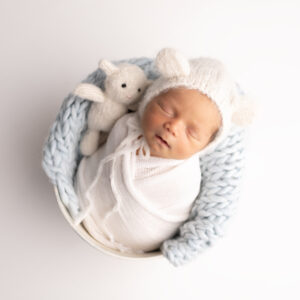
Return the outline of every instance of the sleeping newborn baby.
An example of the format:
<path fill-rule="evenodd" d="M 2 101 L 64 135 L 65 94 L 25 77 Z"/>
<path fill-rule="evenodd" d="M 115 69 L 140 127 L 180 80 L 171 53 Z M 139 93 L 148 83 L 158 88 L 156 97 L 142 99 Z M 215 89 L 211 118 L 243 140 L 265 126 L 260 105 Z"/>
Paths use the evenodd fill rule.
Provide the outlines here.
<path fill-rule="evenodd" d="M 200 190 L 201 176 L 199 158 L 216 147 L 227 135 L 231 128 L 238 97 L 235 84 L 221 62 L 208 58 L 200 58 L 188 60 L 174 49 L 165 48 L 157 54 L 155 65 L 160 75 L 146 91 L 136 112 L 126 114 L 117 121 L 110 132 L 106 142 L 91 157 L 84 157 L 79 164 L 75 182 L 75 187 L 83 213 L 78 217 L 90 235 L 107 247 L 129 253 L 141 253 L 157 250 L 164 240 L 171 238 L 188 218 L 192 205 Z M 236 121 L 240 117 L 235 115 Z"/>

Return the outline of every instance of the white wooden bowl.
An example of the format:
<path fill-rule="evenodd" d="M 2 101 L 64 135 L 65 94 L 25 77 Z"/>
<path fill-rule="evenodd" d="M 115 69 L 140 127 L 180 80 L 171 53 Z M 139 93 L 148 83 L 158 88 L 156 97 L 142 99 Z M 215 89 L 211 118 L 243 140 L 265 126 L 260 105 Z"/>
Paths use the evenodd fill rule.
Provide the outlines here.
<path fill-rule="evenodd" d="M 63 215 L 75 232 L 84 240 L 90 244 L 90 245 L 99 250 L 103 253 L 116 257 L 125 259 L 138 260 L 153 258 L 163 258 L 161 251 L 155 251 L 147 253 L 142 254 L 138 254 L 124 253 L 107 247 L 95 239 L 90 235 L 82 224 L 75 225 L 71 216 L 62 201 L 58 190 L 56 186 L 54 186 L 55 193 L 58 204 L 61 211 Z"/>

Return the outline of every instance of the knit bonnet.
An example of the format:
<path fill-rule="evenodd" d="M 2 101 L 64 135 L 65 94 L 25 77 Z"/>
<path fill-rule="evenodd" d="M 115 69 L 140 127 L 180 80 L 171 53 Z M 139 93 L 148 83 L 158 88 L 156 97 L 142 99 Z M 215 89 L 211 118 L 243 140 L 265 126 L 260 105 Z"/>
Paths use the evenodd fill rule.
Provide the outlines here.
<path fill-rule="evenodd" d="M 161 93 L 166 91 L 172 88 L 181 87 L 198 90 L 210 98 L 216 105 L 219 110 L 222 119 L 222 123 L 214 139 L 207 146 L 197 153 L 202 155 L 214 149 L 228 134 L 232 125 L 245 126 L 251 123 L 254 116 L 254 104 L 242 94 L 238 93 L 238 87 L 226 68 L 223 63 L 218 60 L 206 57 L 201 57 L 188 60 L 182 53 L 175 49 L 171 48 L 163 48 L 157 55 L 154 62 L 154 66 L 159 76 L 147 89 L 138 106 L 138 115 L 141 120 L 147 104 L 155 97 Z"/>

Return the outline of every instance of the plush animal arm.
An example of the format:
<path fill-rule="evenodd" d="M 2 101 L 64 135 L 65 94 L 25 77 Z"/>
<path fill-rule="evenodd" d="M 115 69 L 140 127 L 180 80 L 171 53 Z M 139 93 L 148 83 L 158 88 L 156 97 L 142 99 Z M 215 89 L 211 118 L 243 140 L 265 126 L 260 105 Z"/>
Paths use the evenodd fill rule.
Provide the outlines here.
<path fill-rule="evenodd" d="M 75 89 L 73 93 L 75 95 L 88 100 L 100 103 L 103 103 L 105 100 L 104 94 L 100 88 L 92 84 L 86 83 L 80 83 Z"/>

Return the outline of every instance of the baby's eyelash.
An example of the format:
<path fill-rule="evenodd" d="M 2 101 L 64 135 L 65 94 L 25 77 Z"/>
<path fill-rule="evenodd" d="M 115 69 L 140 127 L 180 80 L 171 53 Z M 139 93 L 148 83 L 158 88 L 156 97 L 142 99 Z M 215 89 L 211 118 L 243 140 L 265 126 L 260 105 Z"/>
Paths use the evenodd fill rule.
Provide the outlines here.
<path fill-rule="evenodd" d="M 193 137 L 195 137 L 191 131 L 189 130 L 187 130 L 188 134 L 192 136 Z"/>
<path fill-rule="evenodd" d="M 159 107 L 166 113 L 168 114 L 172 114 L 172 112 L 170 112 L 163 108 L 161 104 L 158 103 Z"/>
<path fill-rule="evenodd" d="M 189 135 L 195 139 L 199 141 L 199 137 L 196 135 L 195 134 L 192 130 L 192 133 L 191 130 L 187 130 Z"/>

